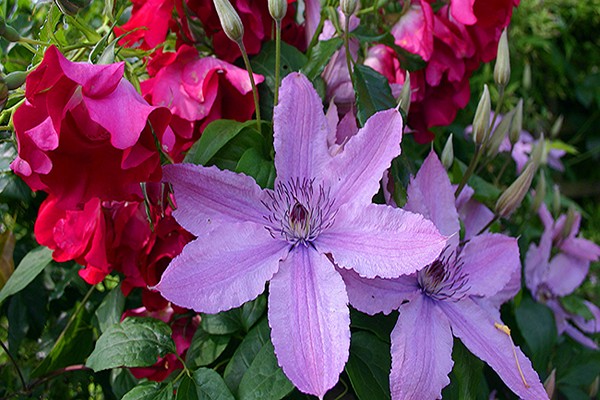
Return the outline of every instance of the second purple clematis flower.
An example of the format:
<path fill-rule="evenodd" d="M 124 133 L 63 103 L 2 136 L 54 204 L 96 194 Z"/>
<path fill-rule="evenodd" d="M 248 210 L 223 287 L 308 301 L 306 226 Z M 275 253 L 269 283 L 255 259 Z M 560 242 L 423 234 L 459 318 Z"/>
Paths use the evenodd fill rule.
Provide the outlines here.
<path fill-rule="evenodd" d="M 302 391 L 322 397 L 336 383 L 348 357 L 350 335 L 348 298 L 343 280 L 334 264 L 367 278 L 381 277 L 392 278 L 415 271 L 436 259 L 448 240 L 430 222 L 419 215 L 370 202 L 378 190 L 380 177 L 400 151 L 402 120 L 398 110 L 382 111 L 372 116 L 361 130 L 349 139 L 342 152 L 334 157 L 330 154 L 327 143 L 329 125 L 323 112 L 321 100 L 306 77 L 294 72 L 284 79 L 281 86 L 279 104 L 274 111 L 274 138 L 276 178 L 274 190 L 262 189 L 248 176 L 218 169 L 192 165 L 172 165 L 165 168 L 165 179 L 173 185 L 178 208 L 174 214 L 180 224 L 199 237 L 185 247 L 181 255 L 172 261 L 156 287 L 164 297 L 178 305 L 209 313 L 215 313 L 237 307 L 259 295 L 269 280 L 268 316 L 272 340 L 279 363 L 290 380 Z"/>
<path fill-rule="evenodd" d="M 509 328 L 500 320 L 499 305 L 511 298 L 520 287 L 520 264 L 517 240 L 501 234 L 486 233 L 470 237 L 466 244 L 459 243 L 458 236 L 454 235 L 438 259 L 414 274 L 393 279 L 365 279 L 350 271 L 340 271 L 347 286 L 350 302 L 358 310 L 370 314 L 381 312 L 388 313 L 395 309 L 399 310 L 398 322 L 391 334 L 392 364 L 390 378 L 391 393 L 394 400 L 414 399 L 425 400 L 441 398 L 442 389 L 450 383 L 448 376 L 453 366 L 452 358 L 453 336 L 458 337 L 470 351 L 493 368 L 511 390 L 521 398 L 536 400 L 548 398 L 538 376 L 527 357 L 513 344 Z M 453 189 L 444 168 L 436 155 L 432 151 L 408 187 L 408 201 L 405 209 L 421 213 L 434 222 L 442 234 L 449 235 L 456 233 L 460 227 Z"/>

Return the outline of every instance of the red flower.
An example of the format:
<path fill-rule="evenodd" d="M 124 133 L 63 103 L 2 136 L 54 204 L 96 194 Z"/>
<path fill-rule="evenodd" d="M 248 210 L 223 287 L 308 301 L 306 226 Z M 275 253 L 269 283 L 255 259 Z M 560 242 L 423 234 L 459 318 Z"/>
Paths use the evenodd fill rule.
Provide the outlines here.
<path fill-rule="evenodd" d="M 65 209 L 83 209 L 85 204 L 96 197 L 105 200 L 127 200 L 140 198 L 139 182 L 160 180 L 161 175 L 159 154 L 155 146 L 153 132 L 160 138 L 171 117 L 167 109 L 148 105 L 129 82 L 123 78 L 123 64 L 98 65 L 70 62 L 53 46 L 47 50 L 42 62 L 28 77 L 26 83 L 26 102 L 14 113 L 14 124 L 18 146 L 18 156 L 11 165 L 12 170 L 20 176 L 34 190 L 43 190 L 51 194 L 56 200 L 56 205 Z"/>
<path fill-rule="evenodd" d="M 148 50 L 153 48 L 165 41 L 171 19 L 172 12 L 175 4 L 174 0 L 132 0 L 133 7 L 129 21 L 123 25 L 115 28 L 115 34 L 118 36 L 128 33 L 118 42 L 122 46 L 132 47 L 137 44 L 142 49 Z"/>

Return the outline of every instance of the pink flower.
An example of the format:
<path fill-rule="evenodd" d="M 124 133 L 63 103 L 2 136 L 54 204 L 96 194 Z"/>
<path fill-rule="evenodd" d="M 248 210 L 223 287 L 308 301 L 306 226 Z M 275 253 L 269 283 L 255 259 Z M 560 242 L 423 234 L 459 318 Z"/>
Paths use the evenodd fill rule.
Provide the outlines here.
<path fill-rule="evenodd" d="M 255 110 L 252 97 L 250 80 L 246 71 L 228 63 L 212 57 L 201 58 L 195 48 L 183 44 L 176 53 L 159 53 L 152 59 L 148 68 L 152 77 L 140 84 L 145 97 L 151 104 L 168 107 L 172 111 L 171 130 L 166 131 L 162 141 L 164 150 L 177 160 L 182 160 L 182 152 L 188 149 L 199 137 L 200 133 L 209 122 L 223 118 L 241 121 L 250 120 Z M 255 80 L 258 84 L 263 81 L 263 77 L 255 74 Z"/>
<path fill-rule="evenodd" d="M 86 202 L 98 197 L 104 200 L 128 200 L 140 198 L 139 182 L 160 180 L 161 175 L 159 154 L 155 147 L 153 132 L 160 138 L 171 117 L 167 109 L 150 106 L 123 77 L 123 63 L 104 65 L 70 62 L 53 45 L 47 51 L 41 64 L 29 74 L 26 83 L 26 102 L 14 113 L 14 123 L 18 146 L 18 156 L 11 165 L 12 170 L 17 174 L 34 190 L 43 190 L 55 197 L 57 206 L 67 209 L 83 209 Z"/>

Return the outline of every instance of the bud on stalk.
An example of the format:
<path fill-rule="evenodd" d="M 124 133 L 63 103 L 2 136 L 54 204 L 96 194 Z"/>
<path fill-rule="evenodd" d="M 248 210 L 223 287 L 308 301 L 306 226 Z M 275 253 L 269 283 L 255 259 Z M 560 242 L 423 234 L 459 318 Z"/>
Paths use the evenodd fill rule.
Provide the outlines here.
<path fill-rule="evenodd" d="M 405 80 L 402 87 L 399 99 L 399 106 L 402 111 L 407 115 L 408 115 L 410 107 L 411 99 L 411 85 L 410 74 L 407 70 Z"/>
<path fill-rule="evenodd" d="M 560 213 L 561 203 L 561 198 L 560 189 L 559 187 L 556 183 L 553 187 L 553 197 L 552 208 L 553 214 L 556 218 Z"/>
<path fill-rule="evenodd" d="M 493 74 L 494 80 L 499 87 L 505 87 L 508 83 L 510 79 L 510 75 L 511 71 L 510 66 L 510 59 L 508 43 L 507 36 L 507 29 L 505 28 L 502 33 L 498 45 L 497 56 Z"/>
<path fill-rule="evenodd" d="M 453 145 L 453 134 L 450 134 L 444 147 L 442 153 L 441 157 L 441 161 L 443 165 L 446 169 L 447 171 L 452 166 L 454 158 Z"/>
<path fill-rule="evenodd" d="M 555 391 L 556 381 L 556 369 L 553 369 L 549 376 L 547 378 L 544 383 L 544 388 L 549 398 L 552 399 L 554 395 Z"/>
<path fill-rule="evenodd" d="M 545 198 L 547 189 L 546 188 L 546 182 L 545 177 L 542 172 L 539 176 L 535 191 L 535 196 L 533 200 L 532 207 L 532 211 L 537 213 L 538 210 Z"/>
<path fill-rule="evenodd" d="M 270 14 L 275 21 L 281 21 L 285 15 L 287 11 L 287 0 L 268 0 L 268 7 Z"/>
<path fill-rule="evenodd" d="M 8 100 L 9 89 L 7 84 L 2 76 L 0 76 L 0 111 L 3 110 L 5 105 Z"/>
<path fill-rule="evenodd" d="M 484 89 L 477 107 L 472 126 L 473 126 L 473 140 L 477 145 L 481 145 L 485 142 L 488 128 L 490 122 L 491 104 L 490 96 L 488 86 L 484 84 Z"/>
<path fill-rule="evenodd" d="M 494 130 L 489 139 L 487 146 L 487 156 L 491 158 L 495 156 L 498 152 L 499 148 L 513 123 L 515 110 L 511 110 L 509 113 L 505 114 L 500 122 Z"/>
<path fill-rule="evenodd" d="M 530 163 L 521 174 L 502 194 L 497 201 L 495 208 L 495 213 L 499 216 L 505 218 L 511 215 L 521 204 L 531 185 L 535 173 L 537 169 L 536 163 Z"/>
<path fill-rule="evenodd" d="M 341 0 L 340 3 L 340 7 L 342 12 L 345 16 L 349 17 L 353 15 L 356 10 L 358 4 L 358 0 Z"/>
<path fill-rule="evenodd" d="M 512 145 L 513 145 L 519 140 L 520 136 L 520 132 L 522 131 L 523 113 L 523 99 L 520 99 L 515 109 L 514 108 L 515 114 L 510 129 L 509 135 L 509 139 Z"/>
<path fill-rule="evenodd" d="M 564 116 L 561 114 L 555 121 L 550 131 L 550 137 L 554 139 L 554 138 L 558 137 L 559 134 L 562 128 L 562 127 L 564 120 Z"/>
<path fill-rule="evenodd" d="M 220 22 L 224 32 L 229 39 L 239 44 L 243 43 L 242 41 L 244 33 L 244 28 L 241 20 L 237 12 L 228 0 L 213 0 Z"/>
<path fill-rule="evenodd" d="M 24 84 L 27 76 L 27 72 L 23 71 L 15 71 L 11 73 L 10 73 L 4 77 L 4 80 L 9 90 L 13 90 L 18 88 Z"/>
<path fill-rule="evenodd" d="M 91 0 L 54 0 L 57 6 L 63 14 L 67 15 L 72 16 L 76 15 L 80 10 L 88 6 Z"/>

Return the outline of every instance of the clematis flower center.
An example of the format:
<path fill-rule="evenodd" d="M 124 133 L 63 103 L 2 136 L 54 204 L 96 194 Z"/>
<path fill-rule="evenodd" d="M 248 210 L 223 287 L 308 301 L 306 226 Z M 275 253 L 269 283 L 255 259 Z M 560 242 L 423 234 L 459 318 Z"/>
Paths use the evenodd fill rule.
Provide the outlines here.
<path fill-rule="evenodd" d="M 318 237 L 321 232 L 333 224 L 336 212 L 333 208 L 333 201 L 330 197 L 330 191 L 321 184 L 315 184 L 313 179 L 297 179 L 287 182 L 278 182 L 274 191 L 268 193 L 271 200 L 263 202 L 269 213 L 264 217 L 269 224 L 265 226 L 274 238 L 280 238 L 293 245 L 302 244 L 307 246 Z"/>
<path fill-rule="evenodd" d="M 437 260 L 422 270 L 417 273 L 418 284 L 423 292 L 430 297 L 436 300 L 445 300 L 458 301 L 465 297 L 470 287 L 468 285 L 468 275 L 462 271 L 462 262 L 455 251 L 446 254 L 449 248 L 445 248 L 442 252 Z"/>

